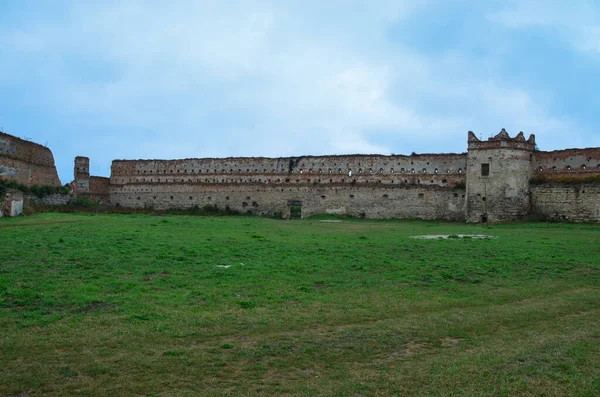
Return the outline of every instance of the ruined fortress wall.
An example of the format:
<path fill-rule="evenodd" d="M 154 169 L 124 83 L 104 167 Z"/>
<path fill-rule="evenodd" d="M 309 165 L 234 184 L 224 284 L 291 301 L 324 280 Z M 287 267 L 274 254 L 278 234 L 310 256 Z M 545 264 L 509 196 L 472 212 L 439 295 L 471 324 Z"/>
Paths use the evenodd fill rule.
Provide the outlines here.
<path fill-rule="evenodd" d="M 531 186 L 531 191 L 532 209 L 533 213 L 550 219 L 565 220 L 577 222 L 600 222 L 600 184 L 579 184 L 575 185 L 561 184 L 545 184 Z"/>
<path fill-rule="evenodd" d="M 600 148 L 588 148 L 584 149 L 569 149 L 546 152 L 536 152 L 534 157 L 533 166 L 533 172 L 535 177 L 542 177 L 548 179 L 554 179 L 564 177 L 579 179 L 594 175 L 600 175 Z"/>
<path fill-rule="evenodd" d="M 466 154 L 444 154 L 439 155 L 384 156 L 380 155 L 314 156 L 280 158 L 236 158 L 168 160 L 116 160 L 112 162 L 109 195 L 111 204 L 129 207 L 152 207 L 158 209 L 200 207 L 209 204 L 257 214 L 289 214 L 289 202 L 301 202 L 303 216 L 321 213 L 342 213 L 373 218 L 463 219 L 464 194 L 453 191 L 453 187 L 465 187 Z"/>
<path fill-rule="evenodd" d="M 177 182 L 200 183 L 226 183 L 240 184 L 249 183 L 286 184 L 371 183 L 394 184 L 432 184 L 446 187 L 464 183 L 464 171 L 466 167 L 466 154 L 446 154 L 440 155 L 385 156 L 373 155 L 331 156 L 317 157 L 313 156 L 282 158 L 232 158 L 210 159 L 158 160 L 114 160 L 111 169 L 111 185 L 124 185 L 132 183 L 173 183 Z"/>
<path fill-rule="evenodd" d="M 78 192 L 78 196 L 85 197 L 95 201 L 100 201 L 104 203 L 109 203 L 109 193 L 110 179 L 106 177 L 90 176 L 88 182 L 89 180 L 89 190 L 86 192 Z"/>
<path fill-rule="evenodd" d="M 187 208 L 194 206 L 216 205 L 223 209 L 227 206 L 242 213 L 249 212 L 261 215 L 271 215 L 279 213 L 289 217 L 291 202 L 302 203 L 302 217 L 325 213 L 347 214 L 359 217 L 376 218 L 410 218 L 464 220 L 464 190 L 415 185 L 401 186 L 366 184 L 362 185 L 342 184 L 312 185 L 224 184 L 168 183 L 141 183 L 123 186 L 110 186 L 110 198 L 112 204 L 127 207 L 151 207 L 156 209 Z"/>
<path fill-rule="evenodd" d="M 31 142 L 0 132 L 0 179 L 13 180 L 29 186 L 33 185 L 46 186 L 60 186 L 60 182 L 55 165 L 53 155 L 50 149 L 38 144 Z"/>
<path fill-rule="evenodd" d="M 479 141 L 473 133 L 469 133 L 469 143 L 466 191 L 467 189 L 466 218 L 468 222 L 479 222 L 521 219 L 529 215 L 530 211 L 529 186 L 531 175 L 531 162 L 535 146 L 535 138 L 532 134 L 527 141 L 521 132 L 514 138 L 510 138 L 504 129 L 498 135 L 485 141 Z"/>

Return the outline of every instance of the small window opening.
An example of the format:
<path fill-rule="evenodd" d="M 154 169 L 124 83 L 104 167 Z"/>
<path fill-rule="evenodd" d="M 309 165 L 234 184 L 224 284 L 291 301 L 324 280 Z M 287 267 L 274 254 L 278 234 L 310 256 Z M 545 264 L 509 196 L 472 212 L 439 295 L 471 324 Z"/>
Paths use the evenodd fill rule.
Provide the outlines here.
<path fill-rule="evenodd" d="M 490 164 L 488 163 L 482 163 L 481 166 L 481 175 L 484 176 L 489 176 L 490 168 Z"/>

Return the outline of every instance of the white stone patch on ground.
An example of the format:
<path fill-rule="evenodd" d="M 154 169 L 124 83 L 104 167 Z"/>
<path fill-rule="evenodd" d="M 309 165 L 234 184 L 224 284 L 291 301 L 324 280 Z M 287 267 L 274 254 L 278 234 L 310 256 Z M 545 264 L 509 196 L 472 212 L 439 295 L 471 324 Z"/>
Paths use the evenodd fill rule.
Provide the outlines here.
<path fill-rule="evenodd" d="M 420 239 L 438 239 L 459 238 L 468 238 L 479 239 L 496 238 L 497 236 L 484 235 L 474 234 L 455 234 L 451 235 L 445 234 L 447 235 L 429 235 L 413 236 L 409 236 L 409 238 Z"/>

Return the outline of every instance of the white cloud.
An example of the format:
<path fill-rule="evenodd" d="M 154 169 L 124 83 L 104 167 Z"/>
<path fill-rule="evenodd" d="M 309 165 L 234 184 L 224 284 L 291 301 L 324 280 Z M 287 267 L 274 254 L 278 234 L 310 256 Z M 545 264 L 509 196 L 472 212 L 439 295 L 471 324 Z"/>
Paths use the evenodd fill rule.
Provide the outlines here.
<path fill-rule="evenodd" d="M 154 2 L 125 0 L 117 2 L 79 2 L 67 9 L 61 22 L 32 20 L 17 29 L 0 28 L 0 46 L 3 58 L 0 75 L 8 76 L 0 85 L 33 83 L 37 91 L 27 99 L 34 104 L 52 108 L 59 116 L 79 125 L 87 123 L 116 131 L 101 138 L 112 142 L 96 155 L 106 158 L 170 158 L 242 155 L 263 155 L 274 156 L 337 153 L 378 153 L 422 151 L 464 151 L 468 129 L 488 135 L 505 127 L 512 132 L 555 134 L 572 127 L 572 122 L 549 115 L 549 104 L 526 89 L 471 73 L 491 61 L 461 54 L 426 55 L 388 38 L 386 29 L 425 9 L 429 2 L 396 1 L 250 1 Z M 553 13 L 533 19 L 535 8 L 516 9 L 520 3 L 490 17 L 510 27 L 556 23 Z M 82 134 L 69 136 L 78 154 L 94 156 L 99 145 Z M 594 48 L 593 38 L 586 46 Z"/>

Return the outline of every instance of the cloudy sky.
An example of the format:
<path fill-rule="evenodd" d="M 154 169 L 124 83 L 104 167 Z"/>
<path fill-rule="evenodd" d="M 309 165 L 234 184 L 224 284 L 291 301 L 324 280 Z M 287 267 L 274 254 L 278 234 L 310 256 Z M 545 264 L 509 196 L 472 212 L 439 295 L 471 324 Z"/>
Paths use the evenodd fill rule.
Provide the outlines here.
<path fill-rule="evenodd" d="M 0 128 L 7 132 L 51 147 L 63 183 L 71 180 L 74 155 L 90 156 L 92 174 L 108 176 L 112 159 L 248 156 L 283 156 L 309 154 L 464 152 L 469 129 L 484 139 L 504 128 L 512 135 L 522 131 L 535 134 L 541 150 L 600 145 L 600 3 L 596 0 L 328 0 L 159 0 L 66 0 L 0 0 Z"/>

